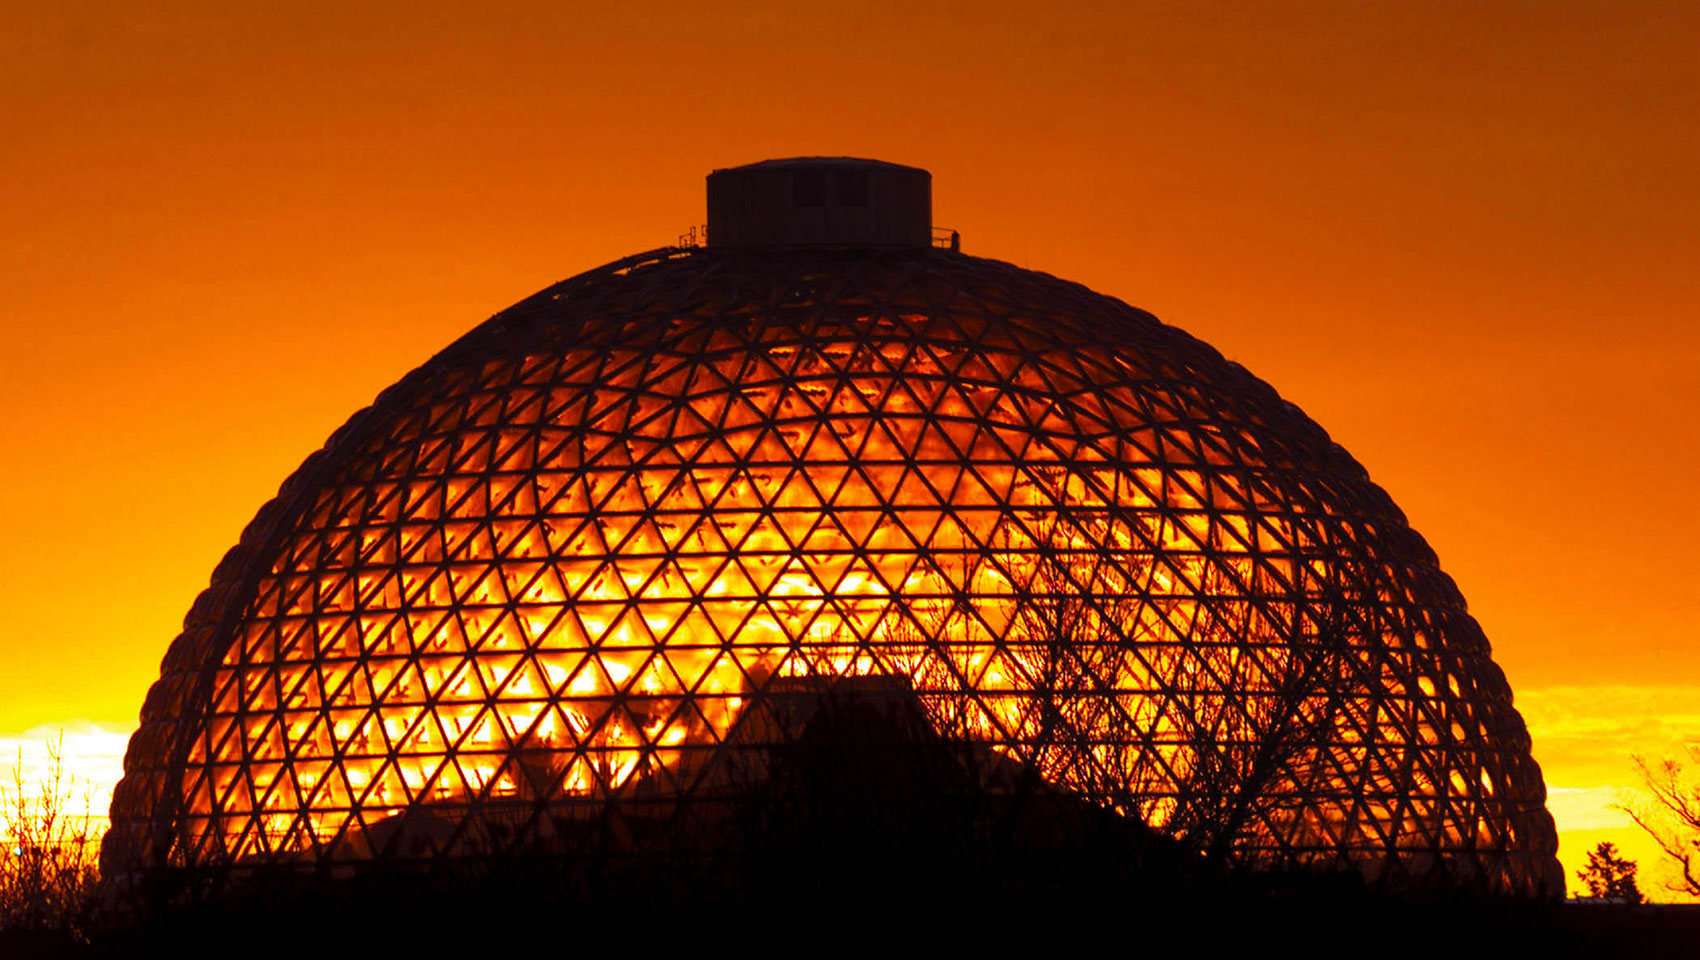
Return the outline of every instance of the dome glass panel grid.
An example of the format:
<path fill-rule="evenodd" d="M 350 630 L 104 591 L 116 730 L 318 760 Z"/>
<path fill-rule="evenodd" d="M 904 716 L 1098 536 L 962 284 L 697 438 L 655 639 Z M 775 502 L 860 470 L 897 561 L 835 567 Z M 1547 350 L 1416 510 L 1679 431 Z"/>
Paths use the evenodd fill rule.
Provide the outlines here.
<path fill-rule="evenodd" d="M 1561 891 L 1555 836 L 1525 729 L 1482 633 L 1428 547 L 1364 470 L 1298 410 L 1212 348 L 1120 302 L 1045 275 L 945 251 L 672 251 L 617 262 L 550 288 L 481 325 L 354 416 L 257 516 L 192 609 L 149 695 L 113 805 L 108 867 L 135 869 L 460 855 L 498 843 L 547 845 L 567 820 L 591 821 L 626 808 L 685 825 L 728 795 L 727 755 L 761 750 L 760 704 L 822 678 L 894 678 L 939 732 L 1167 835 L 1256 864 L 1353 866 L 1375 877 L 1466 876 L 1511 894 Z"/>

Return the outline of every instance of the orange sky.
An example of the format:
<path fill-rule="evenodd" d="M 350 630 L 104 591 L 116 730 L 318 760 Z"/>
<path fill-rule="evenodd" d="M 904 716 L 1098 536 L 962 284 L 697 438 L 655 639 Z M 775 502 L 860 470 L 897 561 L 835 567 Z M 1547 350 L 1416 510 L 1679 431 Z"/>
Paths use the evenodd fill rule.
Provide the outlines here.
<path fill-rule="evenodd" d="M 1073 278 L 1181 325 L 1272 382 L 1358 457 L 1434 546 L 1485 627 L 1532 728 L 1572 869 L 1596 838 L 1618 839 L 1654 871 L 1651 851 L 1605 806 L 1635 782 L 1629 752 L 1667 753 L 1700 733 L 1700 452 L 1700 7 L 1530 3 L 1087 4 L 832 4 L 829 12 L 783 3 L 611 5 L 597 13 L 558 3 L 362 4 L 359 13 L 305 4 L 5 4 L 0 7 L 0 441 L 6 534 L 0 541 L 0 747 L 65 724 L 90 778 L 112 777 L 111 738 L 129 730 L 182 614 L 252 513 L 346 416 L 463 330 L 551 281 L 673 238 L 703 217 L 703 177 L 711 168 L 800 153 L 870 156 L 932 169 L 937 223 L 960 229 L 965 250 Z"/>

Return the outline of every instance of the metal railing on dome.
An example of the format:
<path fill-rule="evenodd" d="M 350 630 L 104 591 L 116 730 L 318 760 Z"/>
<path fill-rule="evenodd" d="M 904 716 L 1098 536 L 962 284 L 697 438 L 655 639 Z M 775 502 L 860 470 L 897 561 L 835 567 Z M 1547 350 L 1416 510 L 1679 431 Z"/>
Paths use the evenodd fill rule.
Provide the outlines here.
<path fill-rule="evenodd" d="M 955 252 L 960 251 L 960 233 L 952 228 L 933 226 L 931 230 L 931 246 L 937 249 L 943 249 Z M 693 225 L 685 232 L 678 235 L 676 246 L 683 249 L 694 249 L 705 247 L 708 242 L 708 227 L 704 225 Z"/>

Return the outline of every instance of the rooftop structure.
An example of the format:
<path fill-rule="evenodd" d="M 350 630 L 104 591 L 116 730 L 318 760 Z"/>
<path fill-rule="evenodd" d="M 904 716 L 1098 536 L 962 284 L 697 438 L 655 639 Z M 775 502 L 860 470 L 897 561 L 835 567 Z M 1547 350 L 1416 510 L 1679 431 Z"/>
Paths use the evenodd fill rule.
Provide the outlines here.
<path fill-rule="evenodd" d="M 708 244 L 722 248 L 817 246 L 911 248 L 931 246 L 931 177 L 926 170 L 875 161 L 840 158 L 803 158 L 769 161 L 714 171 L 708 178 Z"/>

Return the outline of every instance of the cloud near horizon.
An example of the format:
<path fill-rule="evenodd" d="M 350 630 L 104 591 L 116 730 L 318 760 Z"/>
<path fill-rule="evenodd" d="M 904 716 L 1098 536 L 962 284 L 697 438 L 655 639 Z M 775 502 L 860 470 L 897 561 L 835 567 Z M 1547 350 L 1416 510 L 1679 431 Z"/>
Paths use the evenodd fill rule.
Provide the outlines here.
<path fill-rule="evenodd" d="M 0 793 L 7 802 L 0 809 L 0 831 L 7 831 L 20 789 L 27 802 L 41 795 L 54 774 L 53 754 L 57 752 L 61 762 L 58 788 L 66 813 L 75 816 L 87 811 L 92 820 L 104 820 L 110 806 L 112 791 L 122 775 L 123 756 L 131 730 L 76 719 L 63 724 L 44 724 L 17 733 L 0 733 Z"/>
<path fill-rule="evenodd" d="M 1518 690 L 1515 702 L 1530 731 L 1535 759 L 1540 763 L 1548 791 L 1547 805 L 1561 836 L 1559 856 L 1573 889 L 1588 852 L 1599 842 L 1609 841 L 1641 866 L 1641 888 L 1650 898 L 1661 901 L 1686 900 L 1663 887 L 1673 874 L 1662 852 L 1617 806 L 1640 803 L 1642 780 L 1633 758 L 1638 755 L 1652 763 L 1668 757 L 1696 765 L 1688 750 L 1700 744 L 1700 686 L 1668 685 L 1653 686 L 1611 685 L 1595 687 L 1559 686 Z"/>

